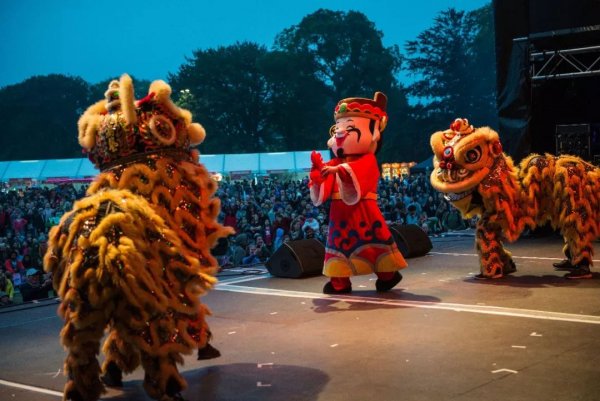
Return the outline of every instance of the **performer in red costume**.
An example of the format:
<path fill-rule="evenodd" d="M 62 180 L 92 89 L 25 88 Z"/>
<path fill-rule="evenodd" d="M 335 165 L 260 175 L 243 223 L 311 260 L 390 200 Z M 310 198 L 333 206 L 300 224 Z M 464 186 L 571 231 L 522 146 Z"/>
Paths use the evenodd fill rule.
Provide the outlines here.
<path fill-rule="evenodd" d="M 317 206 L 331 197 L 330 220 L 323 274 L 331 279 L 324 287 L 323 292 L 327 294 L 349 293 L 352 289 L 350 276 L 375 273 L 378 277 L 376 284 L 377 291 L 388 291 L 401 281 L 402 277 L 398 270 L 405 268 L 407 264 L 398 249 L 377 204 L 377 186 L 380 174 L 375 154 L 379 149 L 381 142 L 381 133 L 385 128 L 387 121 L 386 107 L 387 99 L 383 93 L 376 91 L 374 99 L 358 98 L 349 98 L 341 100 L 334 109 L 335 126 L 331 126 L 328 144 L 336 157 L 325 164 L 319 153 L 313 151 L 311 157 L 310 188 L 311 200 Z"/>

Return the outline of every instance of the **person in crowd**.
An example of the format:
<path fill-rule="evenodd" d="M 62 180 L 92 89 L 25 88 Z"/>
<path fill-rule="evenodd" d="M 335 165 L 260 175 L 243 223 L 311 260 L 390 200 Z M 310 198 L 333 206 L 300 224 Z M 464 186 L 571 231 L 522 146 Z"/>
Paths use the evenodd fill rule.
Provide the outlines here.
<path fill-rule="evenodd" d="M 13 274 L 24 269 L 22 262 L 20 261 L 18 257 L 18 253 L 15 251 L 11 251 L 9 259 L 5 259 L 4 266 L 5 270 L 10 273 Z"/>
<path fill-rule="evenodd" d="M 7 302 L 3 303 L 4 305 L 12 303 L 14 298 L 14 287 L 12 282 L 4 273 L 0 273 L 0 292 L 6 294 L 7 300 Z"/>
<path fill-rule="evenodd" d="M 280 227 L 276 229 L 275 233 L 275 237 L 273 245 L 273 249 L 274 253 L 283 243 L 283 240 L 284 232 L 283 228 Z"/>
<path fill-rule="evenodd" d="M 444 223 L 448 230 L 464 230 L 468 227 L 461 215 L 459 210 L 453 207 L 452 207 L 446 215 L 446 219 Z"/>
<path fill-rule="evenodd" d="M 230 259 L 234 266 L 238 266 L 241 265 L 243 260 L 246 256 L 247 236 L 244 234 L 240 234 L 236 237 L 230 243 L 230 250 L 229 252 L 231 256 Z"/>
<path fill-rule="evenodd" d="M 296 218 L 293 222 L 289 233 L 290 239 L 293 241 L 304 239 L 304 233 L 302 229 L 302 220 L 298 218 Z"/>
<path fill-rule="evenodd" d="M 257 264 L 261 262 L 259 255 L 259 251 L 260 251 L 255 242 L 250 242 L 248 246 L 247 256 L 245 256 L 242 260 L 242 265 L 244 265 Z"/>
<path fill-rule="evenodd" d="M 256 247 L 258 251 L 257 254 L 260 262 L 266 262 L 271 255 L 269 248 L 265 242 L 262 236 L 256 234 L 255 239 Z"/>
<path fill-rule="evenodd" d="M 52 279 L 44 275 L 42 271 L 32 268 L 28 270 L 27 269 L 25 282 L 21 285 L 20 290 L 24 302 L 48 298 L 49 292 L 52 288 Z"/>
<path fill-rule="evenodd" d="M 260 234 L 263 239 L 267 247 L 271 248 L 273 244 L 273 230 L 272 225 L 270 220 L 267 216 L 264 220 L 262 230 Z"/>
<path fill-rule="evenodd" d="M 417 211 L 417 207 L 415 203 L 413 203 L 408 206 L 407 210 L 408 212 L 406 216 L 405 221 L 407 225 L 420 225 L 419 220 L 419 216 Z"/>

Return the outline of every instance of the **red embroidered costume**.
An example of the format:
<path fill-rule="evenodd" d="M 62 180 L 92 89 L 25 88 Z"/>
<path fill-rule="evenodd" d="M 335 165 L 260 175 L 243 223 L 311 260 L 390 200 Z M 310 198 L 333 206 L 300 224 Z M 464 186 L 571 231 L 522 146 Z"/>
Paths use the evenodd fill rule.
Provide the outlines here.
<path fill-rule="evenodd" d="M 346 293 L 351 291 L 350 276 L 375 273 L 378 277 L 376 285 L 378 291 L 386 291 L 394 287 L 402 278 L 398 270 L 405 268 L 407 264 L 398 249 L 377 204 L 377 185 L 380 175 L 379 169 L 374 154 L 378 148 L 379 139 L 387 121 L 387 116 L 385 112 L 386 98 L 382 93 L 377 92 L 374 99 L 351 98 L 340 101 L 335 110 L 336 125 L 331 128 L 331 140 L 327 143 L 337 157 L 327 163 L 323 162 L 319 154 L 314 151 L 312 156 L 313 166 L 311 173 L 311 199 L 316 206 L 331 198 L 330 219 L 323 274 L 331 279 L 324 288 L 324 293 Z"/>

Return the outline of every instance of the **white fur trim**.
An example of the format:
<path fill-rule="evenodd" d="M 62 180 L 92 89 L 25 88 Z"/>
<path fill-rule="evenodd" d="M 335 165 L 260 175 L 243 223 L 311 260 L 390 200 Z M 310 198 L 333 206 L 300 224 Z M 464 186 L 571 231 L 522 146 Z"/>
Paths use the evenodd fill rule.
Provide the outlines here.
<path fill-rule="evenodd" d="M 78 140 L 80 145 L 87 150 L 91 150 L 95 145 L 97 132 L 99 128 L 101 118 L 103 113 L 105 112 L 106 100 L 101 100 L 89 107 L 80 118 L 78 121 Z"/>
<path fill-rule="evenodd" d="M 342 201 L 348 205 L 353 205 L 358 203 L 361 197 L 361 191 L 360 184 L 353 170 L 347 163 L 339 164 L 339 167 L 344 168 L 348 172 L 352 179 L 352 185 L 349 185 L 343 182 L 339 177 L 339 175 L 336 175 L 336 178 L 340 194 Z"/>
<path fill-rule="evenodd" d="M 193 123 L 187 126 L 188 134 L 190 141 L 190 145 L 194 146 L 198 145 L 203 142 L 206 136 L 206 134 L 205 130 L 201 124 L 197 123 Z"/>
<path fill-rule="evenodd" d="M 132 125 L 136 124 L 137 121 L 135 101 L 134 98 L 134 89 L 132 80 L 130 76 L 126 74 L 123 74 L 120 79 L 119 96 L 121 103 L 121 108 L 122 112 L 127 124 Z"/>
<path fill-rule="evenodd" d="M 321 183 L 318 187 L 318 194 L 316 188 L 317 187 L 313 184 L 310 188 L 310 194 L 311 200 L 315 206 L 320 206 L 324 201 L 324 187 L 325 187 L 324 183 Z"/>
<path fill-rule="evenodd" d="M 149 93 L 155 92 L 155 99 L 157 103 L 159 103 L 163 110 L 172 118 L 181 118 L 182 116 L 179 107 L 173 103 L 170 97 L 172 90 L 170 86 L 165 82 L 161 80 L 156 81 L 152 82 L 149 89 Z"/>

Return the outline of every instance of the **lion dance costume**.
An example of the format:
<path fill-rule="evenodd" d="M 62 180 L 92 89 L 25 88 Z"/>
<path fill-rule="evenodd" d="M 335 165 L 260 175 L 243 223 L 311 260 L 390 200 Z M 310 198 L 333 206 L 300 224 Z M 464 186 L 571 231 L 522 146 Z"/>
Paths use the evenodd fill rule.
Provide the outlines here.
<path fill-rule="evenodd" d="M 564 252 L 567 258 L 564 262 L 554 264 L 557 269 L 568 270 L 566 278 L 590 278 L 593 252 L 592 243 L 600 234 L 600 169 L 577 157 L 566 155 L 559 156 L 531 154 L 516 167 L 510 157 L 503 153 L 498 134 L 488 127 L 474 129 L 466 119 L 457 119 L 451 124 L 450 129 L 434 133 L 431 138 L 431 144 L 434 154 L 434 167 L 430 180 L 434 188 L 443 193 L 465 218 L 480 216 L 476 231 L 476 245 L 480 258 L 481 273 L 477 278 L 499 278 L 516 270 L 511 254 L 503 248 L 503 240 L 515 241 L 527 226 L 530 230 L 549 222 L 554 229 L 559 229 L 565 241 Z"/>
<path fill-rule="evenodd" d="M 323 274 L 331 279 L 322 290 L 325 294 L 351 293 L 350 276 L 376 273 L 377 277 L 376 286 L 377 291 L 388 291 L 403 279 L 399 271 L 407 266 L 377 205 L 377 186 L 380 175 L 375 154 L 381 143 L 381 133 L 385 128 L 387 121 L 386 107 L 387 99 L 383 93 L 376 91 L 374 99 L 356 98 L 349 98 L 339 101 L 334 111 L 335 125 L 331 127 L 328 145 L 336 157 L 327 163 L 323 162 L 321 155 L 313 151 L 310 178 L 310 191 L 311 199 L 316 206 L 331 198 L 329 226 Z"/>
<path fill-rule="evenodd" d="M 201 125 L 192 122 L 191 113 L 178 107 L 170 100 L 171 88 L 161 80 L 153 82 L 146 97 L 135 102 L 132 81 L 126 74 L 120 80 L 111 82 L 105 99 L 89 107 L 79 120 L 79 141 L 93 162 L 101 171 L 89 188 L 86 197 L 76 202 L 73 207 L 49 233 L 49 248 L 44 259 L 45 270 L 53 273 L 54 286 L 62 301 L 58 311 L 65 323 L 61 333 L 62 342 L 69 352 L 64 365 L 69 378 L 63 391 L 66 400 L 96 401 L 104 390 L 101 378 L 118 375 L 132 371 L 141 363 L 145 371 L 144 388 L 152 398 L 163 400 L 178 399 L 186 383 L 175 365 L 184 361 L 181 355 L 206 347 L 210 334 L 205 318 L 209 311 L 197 298 L 214 285 L 217 262 L 209 251 L 219 238 L 228 234 L 228 230 L 215 221 L 221 204 L 213 195 L 217 187 L 203 165 L 198 163 L 198 151 L 191 148 L 204 140 L 205 132 Z M 109 332 L 103 347 L 106 358 L 101 371 L 96 356 L 106 327 Z"/>

